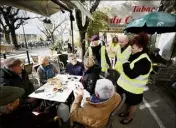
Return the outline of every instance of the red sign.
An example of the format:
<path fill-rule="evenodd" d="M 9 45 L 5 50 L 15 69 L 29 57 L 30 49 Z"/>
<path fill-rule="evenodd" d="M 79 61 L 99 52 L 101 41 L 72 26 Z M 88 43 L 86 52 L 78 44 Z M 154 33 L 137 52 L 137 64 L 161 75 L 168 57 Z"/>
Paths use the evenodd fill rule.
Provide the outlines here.
<path fill-rule="evenodd" d="M 131 16 L 123 17 L 125 18 L 120 18 L 116 16 L 112 17 L 114 18 L 108 18 L 110 17 L 106 16 L 106 20 L 110 26 L 116 25 L 127 24 L 131 22 L 135 17 L 130 15 Z M 148 12 L 146 13 L 153 12 L 157 9 L 155 7 L 145 6 L 138 6 L 134 5 L 136 6 L 132 6 L 132 12 L 137 13 L 145 13 Z"/>

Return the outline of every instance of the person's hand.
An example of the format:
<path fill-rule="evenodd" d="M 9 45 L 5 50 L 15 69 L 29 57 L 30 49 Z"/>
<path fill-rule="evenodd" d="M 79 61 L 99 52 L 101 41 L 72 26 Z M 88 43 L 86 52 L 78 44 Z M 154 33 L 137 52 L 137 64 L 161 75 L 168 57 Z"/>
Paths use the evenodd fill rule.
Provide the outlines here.
<path fill-rule="evenodd" d="M 74 92 L 75 97 L 82 96 L 83 96 L 84 93 L 83 88 L 82 90 L 79 86 Z"/>
<path fill-rule="evenodd" d="M 80 82 L 78 82 L 78 85 L 77 83 L 76 88 L 84 89 L 84 87 L 82 83 Z"/>

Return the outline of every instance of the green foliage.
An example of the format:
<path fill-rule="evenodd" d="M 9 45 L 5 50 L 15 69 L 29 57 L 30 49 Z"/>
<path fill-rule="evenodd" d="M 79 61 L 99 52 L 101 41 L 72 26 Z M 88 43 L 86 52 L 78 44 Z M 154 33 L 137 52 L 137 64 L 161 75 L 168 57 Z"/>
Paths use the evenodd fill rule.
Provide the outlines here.
<path fill-rule="evenodd" d="M 54 51 L 52 50 L 54 50 L 58 52 L 59 53 L 61 53 L 63 50 L 64 45 L 63 47 L 64 44 L 63 41 L 60 40 L 56 42 L 55 43 L 50 45 L 50 50 Z"/>
<path fill-rule="evenodd" d="M 105 15 L 107 14 L 101 11 L 95 11 L 93 14 L 94 22 L 92 19 L 90 22 L 89 27 L 88 25 L 87 35 L 89 39 L 91 36 L 99 33 L 99 31 L 105 29 L 107 26 L 108 28 L 108 25 L 105 19 L 107 15 Z"/>

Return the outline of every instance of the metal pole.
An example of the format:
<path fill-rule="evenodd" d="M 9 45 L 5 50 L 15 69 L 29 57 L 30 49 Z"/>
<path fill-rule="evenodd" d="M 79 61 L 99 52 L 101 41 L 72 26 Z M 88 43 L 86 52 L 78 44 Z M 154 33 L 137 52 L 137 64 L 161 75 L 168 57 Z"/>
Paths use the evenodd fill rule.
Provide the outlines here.
<path fill-rule="evenodd" d="M 3 57 L 5 60 L 6 58 L 6 54 L 4 52 Z"/>
<path fill-rule="evenodd" d="M 71 11 L 70 13 L 70 17 L 71 29 L 72 42 L 72 51 L 74 54 L 74 43 L 73 30 L 73 25 L 74 17 Z"/>
<path fill-rule="evenodd" d="M 25 42 L 26 50 L 28 63 L 30 64 L 30 60 L 29 55 L 27 43 L 25 35 L 24 27 L 22 23 L 23 31 L 23 33 Z"/>

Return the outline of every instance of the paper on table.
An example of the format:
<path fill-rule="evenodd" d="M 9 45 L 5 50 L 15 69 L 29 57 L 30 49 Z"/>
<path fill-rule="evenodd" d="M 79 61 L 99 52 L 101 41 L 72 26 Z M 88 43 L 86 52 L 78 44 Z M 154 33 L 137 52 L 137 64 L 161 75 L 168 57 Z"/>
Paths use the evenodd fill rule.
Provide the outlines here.
<path fill-rule="evenodd" d="M 83 88 L 83 86 L 81 82 L 71 81 L 73 82 L 69 81 L 71 82 L 68 82 L 67 87 L 68 88 L 72 90 L 75 90 L 76 88 L 76 87 L 80 86 L 78 87 Z"/>
<path fill-rule="evenodd" d="M 91 97 L 89 92 L 88 91 L 84 89 L 84 93 L 83 98 L 81 103 L 81 107 L 84 107 L 84 104 L 86 100 L 86 98 Z"/>

